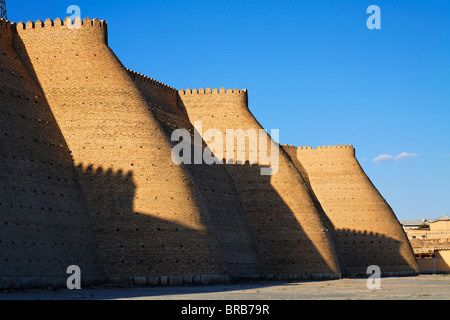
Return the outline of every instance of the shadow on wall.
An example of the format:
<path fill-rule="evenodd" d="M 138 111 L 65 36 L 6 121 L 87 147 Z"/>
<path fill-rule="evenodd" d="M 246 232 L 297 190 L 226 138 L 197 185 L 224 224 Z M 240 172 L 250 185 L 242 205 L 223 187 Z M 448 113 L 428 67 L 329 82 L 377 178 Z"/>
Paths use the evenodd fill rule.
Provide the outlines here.
<path fill-rule="evenodd" d="M 158 203 L 170 199 L 158 199 L 153 195 L 145 195 L 155 202 L 154 212 L 137 212 L 133 209 L 136 190 L 132 172 L 115 171 L 88 164 L 80 164 L 77 168 L 79 178 L 88 206 L 103 261 L 109 277 L 118 281 L 128 281 L 135 276 L 172 276 L 174 283 L 180 282 L 180 275 L 188 278 L 192 275 L 218 276 L 223 275 L 251 276 L 263 273 L 280 274 L 307 274 L 328 272 L 328 268 L 322 268 L 323 263 L 312 243 L 306 236 L 290 210 L 270 184 L 267 177 L 261 178 L 259 167 L 232 166 L 185 166 L 186 172 L 193 177 L 193 186 L 197 191 L 202 204 L 208 209 L 200 219 L 207 229 L 202 233 L 167 219 L 169 214 L 181 216 L 185 214 L 174 203 L 172 212 L 158 212 Z M 16 47 L 35 82 L 39 84 L 35 71 L 20 37 L 16 37 Z M 257 196 L 252 195 L 252 190 L 245 191 L 249 181 L 258 185 Z M 235 204 L 229 208 L 227 201 L 222 201 L 226 197 Z M 246 177 L 237 189 L 234 182 L 240 180 Z M 235 172 L 235 176 L 231 180 L 229 172 Z M 214 177 L 221 177 L 221 181 L 214 182 Z M 166 179 L 171 179 L 171 173 L 167 172 Z M 222 251 L 222 258 L 215 254 Z M 243 189 L 246 194 L 239 194 Z M 155 185 L 159 181 L 155 178 Z"/>
<path fill-rule="evenodd" d="M 239 196 L 244 207 L 246 215 L 253 237 L 263 272 L 270 274 L 290 274 L 295 278 L 302 279 L 307 278 L 315 274 L 332 274 L 336 272 L 330 268 L 319 252 L 314 243 L 310 240 L 292 211 L 279 194 L 273 187 L 271 183 L 271 176 L 261 176 L 261 166 L 248 164 L 248 162 L 244 165 L 225 165 L 226 169 L 235 182 Z"/>
<path fill-rule="evenodd" d="M 272 185 L 271 176 L 261 176 L 262 165 L 250 165 L 248 161 L 244 164 L 238 164 L 222 159 L 223 165 L 185 165 L 186 170 L 190 173 L 201 192 L 209 212 L 210 219 L 221 244 L 226 262 L 234 261 L 228 264 L 227 269 L 232 275 L 248 275 L 256 272 L 264 276 L 281 278 L 310 279 L 314 277 L 325 277 L 336 278 L 336 270 L 332 269 L 321 255 L 315 245 L 308 237 L 292 211 Z M 239 253 L 224 249 L 225 245 L 231 249 L 228 243 L 231 237 L 241 237 L 241 244 L 234 247 Z M 173 128 L 163 124 L 167 136 L 172 136 Z M 206 143 L 202 141 L 202 150 L 209 150 Z M 191 155 L 195 154 L 195 147 L 191 145 Z M 226 222 L 224 217 L 232 215 L 232 219 Z M 196 132 L 195 128 L 191 127 L 191 136 Z M 326 227 L 331 230 L 331 222 Z M 240 259 L 236 259 L 236 255 L 241 255 Z M 245 232 L 249 234 L 247 241 Z M 254 262 L 259 264 L 256 268 Z"/>
<path fill-rule="evenodd" d="M 29 74 L 34 81 L 34 84 L 38 87 L 40 92 L 44 92 L 44 91 L 40 83 L 32 63 L 28 54 L 28 52 L 24 43 L 22 39 L 17 32 L 14 32 L 14 49 L 15 49 L 23 64 L 27 70 Z"/>
<path fill-rule="evenodd" d="M 306 170 L 300 162 L 297 157 L 297 148 L 294 149 L 294 153 L 292 153 L 293 150 L 286 146 L 282 146 L 281 151 L 285 153 L 286 155 L 292 162 L 302 178 L 314 203 L 320 214 L 322 218 L 324 225 L 330 232 L 330 240 L 334 248 L 338 263 L 342 274 L 346 274 L 346 269 L 345 264 L 342 259 L 340 248 L 337 244 L 336 233 L 335 227 L 327 215 L 321 204 L 313 190 L 310 181 L 309 176 Z"/>
<path fill-rule="evenodd" d="M 403 256 L 410 254 L 407 242 L 402 242 L 392 238 L 376 233 L 345 229 L 336 229 L 332 222 L 326 217 L 326 223 L 330 226 L 330 230 L 333 230 L 335 247 L 341 266 L 342 271 L 345 276 L 365 276 L 367 269 L 370 265 L 377 265 L 384 269 L 385 274 L 409 275 L 413 275 L 417 274 L 416 267 L 411 265 Z M 301 174 L 311 193 L 316 205 L 322 211 L 324 216 L 327 216 L 314 191 L 307 171 L 300 161 L 298 160 L 296 147 L 292 148 L 288 146 L 284 146 L 295 166 Z M 371 228 L 370 223 L 364 227 Z"/>
<path fill-rule="evenodd" d="M 161 213 L 157 211 L 145 213 L 135 212 L 133 208 L 136 187 L 133 181 L 133 172 L 128 172 L 107 170 L 90 166 L 77 165 L 77 169 L 80 181 L 86 194 L 94 229 L 108 276 L 113 283 L 131 283 L 134 277 L 147 276 L 152 284 L 158 284 L 163 276 L 173 276 L 169 279 L 174 285 L 183 281 L 180 277 L 185 276 L 184 282 L 193 282 L 187 278 L 192 276 L 224 274 L 223 270 L 218 270 L 213 268 L 218 262 L 210 260 L 213 255 L 209 253 L 218 248 L 212 248 L 214 241 L 209 241 L 210 235 L 158 217 Z M 173 215 L 184 213 L 178 212 L 175 204 Z M 159 199 L 154 198 L 156 208 Z"/>
<path fill-rule="evenodd" d="M 225 165 L 234 178 L 246 177 L 245 188 L 242 183 L 237 192 L 244 199 L 245 217 L 232 217 L 237 213 L 231 212 L 228 221 L 220 214 L 211 211 L 208 218 L 213 230 L 201 232 L 159 217 L 160 213 L 156 210 L 150 213 L 135 212 L 133 208 L 135 189 L 132 172 L 116 171 L 79 164 L 76 168 L 88 202 L 94 230 L 108 277 L 113 283 L 126 284 L 133 284 L 137 277 L 146 277 L 145 284 L 169 284 L 223 282 L 227 282 L 230 276 L 243 279 L 255 279 L 268 278 L 274 280 L 312 279 L 313 274 L 332 272 L 318 253 L 312 242 L 308 239 L 293 215 L 270 185 L 270 177 L 260 175 L 260 167 L 245 165 Z M 212 269 L 211 256 L 208 251 L 212 249 L 220 250 L 224 258 L 224 270 Z M 251 236 L 233 226 L 233 219 L 243 222 L 248 221 Z M 239 252 L 239 246 L 244 240 L 254 242 L 245 244 L 255 249 L 258 261 L 253 256 L 255 252 Z M 248 254 L 254 259 L 249 269 L 245 267 L 245 259 Z M 203 198 L 208 193 L 215 193 L 221 189 L 218 183 L 218 190 L 202 190 Z M 209 240 L 212 235 L 222 238 L 218 242 Z M 210 248 L 219 242 L 220 248 Z M 214 206 L 210 204 L 209 211 L 213 210 Z M 216 207 L 219 213 L 222 208 Z"/>
<path fill-rule="evenodd" d="M 206 206 L 208 214 L 208 220 L 220 246 L 228 274 L 233 278 L 240 278 L 259 277 L 261 270 L 253 240 L 243 207 L 234 183 L 227 171 L 225 166 L 216 164 L 210 165 L 204 163 L 198 164 L 184 164 L 183 166 L 186 172 L 194 183 L 203 204 Z M 189 130 L 191 135 L 190 154 L 192 155 L 191 163 L 194 163 L 194 156 L 196 151 L 204 152 L 209 149 L 206 143 L 202 140 L 202 144 L 201 149 L 195 146 L 194 139 L 194 132 L 197 132 L 187 118 L 180 117 L 176 127 L 170 125 L 164 122 L 164 119 L 158 118 L 163 129 L 167 137 L 171 137 L 175 128 L 182 127 L 183 123 L 187 125 L 185 129 Z M 215 156 L 213 161 L 217 162 L 218 160 Z M 177 142 L 172 142 L 173 148 Z"/>
<path fill-rule="evenodd" d="M 450 273 L 450 264 L 449 266 L 450 260 L 448 252 L 449 251 L 441 250 L 443 251 L 439 250 L 435 252 L 436 264 L 436 270 L 437 272 Z"/>
<path fill-rule="evenodd" d="M 369 266 L 376 265 L 380 267 L 382 274 L 399 276 L 404 275 L 415 275 L 414 268 L 403 258 L 402 254 L 404 243 L 395 239 L 376 233 L 359 231 L 348 229 L 336 229 L 335 236 L 340 252 L 342 262 L 346 271 L 346 276 L 354 277 L 355 276 L 365 276 Z M 382 270 L 388 270 L 388 273 Z"/>
<path fill-rule="evenodd" d="M 106 277 L 92 230 L 89 217 L 67 145 L 48 104 L 45 96 L 33 80 L 13 46 L 13 33 L 7 34 L 3 28 L 3 19 L 0 40 L 0 183 L 0 288 L 13 289 L 36 287 L 65 287 L 67 278 L 67 267 L 76 264 L 84 269 L 83 284 L 89 285 L 102 283 Z"/>

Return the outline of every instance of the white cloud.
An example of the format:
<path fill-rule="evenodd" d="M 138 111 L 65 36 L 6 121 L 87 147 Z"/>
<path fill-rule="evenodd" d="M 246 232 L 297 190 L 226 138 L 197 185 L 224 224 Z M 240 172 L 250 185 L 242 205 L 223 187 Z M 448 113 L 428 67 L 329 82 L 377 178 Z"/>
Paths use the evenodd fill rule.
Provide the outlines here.
<path fill-rule="evenodd" d="M 413 153 L 408 153 L 404 152 L 400 154 L 395 157 L 395 160 L 400 160 L 408 158 L 417 157 L 420 155 Z"/>
<path fill-rule="evenodd" d="M 394 156 L 387 154 L 383 154 L 378 156 L 374 159 L 372 161 L 376 163 L 380 163 L 392 161 L 396 161 L 414 157 L 418 157 L 420 155 L 413 153 L 408 153 L 404 152 L 397 155 L 398 156 Z"/>
<path fill-rule="evenodd" d="M 379 163 L 391 161 L 395 159 L 395 157 L 391 155 L 387 154 L 383 154 L 381 155 L 380 155 L 374 159 L 372 161 L 376 163 Z"/>

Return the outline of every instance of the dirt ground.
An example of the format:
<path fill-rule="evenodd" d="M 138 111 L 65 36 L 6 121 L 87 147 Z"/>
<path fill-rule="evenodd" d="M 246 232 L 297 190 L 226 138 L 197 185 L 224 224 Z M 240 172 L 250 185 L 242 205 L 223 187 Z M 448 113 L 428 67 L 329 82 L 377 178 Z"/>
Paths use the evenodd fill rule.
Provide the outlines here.
<path fill-rule="evenodd" d="M 134 288 L 91 288 L 74 291 L 64 290 L 31 290 L 15 292 L 0 292 L 0 300 L 450 300 L 450 275 L 421 275 L 417 277 L 381 278 L 381 288 L 377 290 L 370 290 L 367 286 L 367 279 L 346 279 L 316 282 L 293 282 L 289 283 L 275 282 L 261 282 L 238 284 L 182 287 Z"/>

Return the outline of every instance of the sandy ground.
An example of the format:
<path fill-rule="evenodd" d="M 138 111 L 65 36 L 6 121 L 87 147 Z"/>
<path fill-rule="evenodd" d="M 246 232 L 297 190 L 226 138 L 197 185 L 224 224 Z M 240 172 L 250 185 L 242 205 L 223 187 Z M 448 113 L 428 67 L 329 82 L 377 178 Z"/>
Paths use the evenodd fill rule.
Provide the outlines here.
<path fill-rule="evenodd" d="M 381 290 L 370 290 L 367 286 L 367 279 L 347 279 L 317 282 L 294 282 L 290 283 L 270 282 L 186 287 L 132 288 L 92 288 L 75 291 L 63 290 L 29 290 L 22 292 L 0 292 L 0 300 L 450 300 L 450 275 L 422 275 L 417 277 L 381 278 Z"/>

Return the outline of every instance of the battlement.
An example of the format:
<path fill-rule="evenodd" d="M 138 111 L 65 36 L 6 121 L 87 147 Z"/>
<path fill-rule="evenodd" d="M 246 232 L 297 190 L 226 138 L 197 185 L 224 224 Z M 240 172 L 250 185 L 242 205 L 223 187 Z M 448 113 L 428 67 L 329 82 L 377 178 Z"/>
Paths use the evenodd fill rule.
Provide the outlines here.
<path fill-rule="evenodd" d="M 9 30 L 11 31 L 15 29 L 15 24 L 7 20 L 1 19 L 0 20 L 0 30 Z"/>
<path fill-rule="evenodd" d="M 280 145 L 286 150 L 290 150 L 297 151 L 298 147 L 297 147 L 293 145 Z"/>
<path fill-rule="evenodd" d="M 146 82 L 152 85 L 160 88 L 174 93 L 179 92 L 174 88 L 154 79 L 142 74 L 129 69 L 127 69 L 131 77 L 135 80 Z"/>
<path fill-rule="evenodd" d="M 13 36 L 16 26 L 15 24 L 3 19 L 0 19 L 0 43 L 2 43 L 2 45 L 7 44 L 11 45 L 12 43 Z"/>
<path fill-rule="evenodd" d="M 329 146 L 320 146 L 316 148 L 315 149 L 310 146 L 301 146 L 297 149 L 300 151 L 320 151 L 339 150 L 349 150 L 353 151 L 355 150 L 353 145 L 339 145 L 333 146 L 327 145 Z"/>
<path fill-rule="evenodd" d="M 222 87 L 222 88 L 219 89 L 215 88 L 214 89 L 208 88 L 204 89 L 204 88 L 197 89 L 193 89 L 179 90 L 179 94 L 182 95 L 189 95 L 200 94 L 198 95 L 207 94 L 247 94 L 247 89 L 241 89 L 243 90 L 235 89 L 226 89 Z"/>
<path fill-rule="evenodd" d="M 313 148 L 310 146 L 301 146 L 297 147 L 293 145 L 282 145 L 282 147 L 286 150 L 290 150 L 295 151 L 293 150 L 306 151 L 312 151 L 339 150 L 354 150 L 354 146 L 352 145 L 340 145 L 330 146 L 332 145 L 324 146 L 318 146 L 317 148 Z"/>
<path fill-rule="evenodd" d="M 56 20 L 46 19 L 43 23 L 40 19 L 35 22 L 29 21 L 25 23 L 19 22 L 16 26 L 18 30 L 32 30 L 45 28 L 49 28 L 72 29 L 80 29 L 99 28 L 103 29 L 107 27 L 106 21 L 97 19 L 92 20 L 87 16 L 83 21 L 80 17 L 75 18 L 73 22 L 68 16 L 64 21 L 58 18 L 54 19 Z"/>

